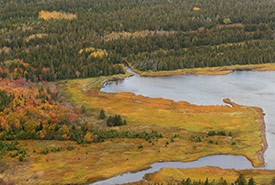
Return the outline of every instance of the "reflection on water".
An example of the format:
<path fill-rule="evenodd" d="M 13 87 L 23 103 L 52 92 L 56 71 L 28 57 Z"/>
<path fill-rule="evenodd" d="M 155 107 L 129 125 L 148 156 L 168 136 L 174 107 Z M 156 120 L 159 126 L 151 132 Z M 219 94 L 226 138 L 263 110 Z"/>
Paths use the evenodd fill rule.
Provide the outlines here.
<path fill-rule="evenodd" d="M 268 144 L 268 148 L 264 154 L 265 160 L 265 169 L 275 169 L 275 86 L 275 71 L 266 71 L 262 72 L 252 71 L 239 71 L 226 75 L 219 76 L 197 75 L 185 75 L 162 77 L 141 77 L 137 75 L 118 82 L 107 85 L 102 91 L 107 92 L 132 92 L 136 94 L 154 98 L 160 97 L 174 100 L 175 101 L 187 101 L 194 104 L 201 105 L 223 105 L 223 99 L 228 98 L 239 104 L 253 106 L 258 106 L 263 108 L 266 114 L 265 118 L 266 126 L 266 136 Z M 251 164 L 246 158 L 239 156 L 233 156 L 218 155 L 214 156 L 206 157 L 194 162 L 188 163 L 159 163 L 153 164 L 150 170 L 157 171 L 161 168 L 166 167 L 188 168 L 190 164 L 191 167 L 208 166 L 215 166 L 223 168 L 231 168 L 240 169 L 239 164 L 242 164 L 246 168 L 252 168 Z M 140 174 L 138 180 L 141 180 L 144 173 L 149 173 L 152 171 L 143 172 L 138 172 L 133 175 L 128 173 L 117 177 L 118 181 L 109 181 L 111 184 L 115 182 L 124 183 Z M 225 167 L 224 164 L 226 161 L 232 165 Z M 120 181 L 119 179 L 123 179 L 127 181 Z"/>

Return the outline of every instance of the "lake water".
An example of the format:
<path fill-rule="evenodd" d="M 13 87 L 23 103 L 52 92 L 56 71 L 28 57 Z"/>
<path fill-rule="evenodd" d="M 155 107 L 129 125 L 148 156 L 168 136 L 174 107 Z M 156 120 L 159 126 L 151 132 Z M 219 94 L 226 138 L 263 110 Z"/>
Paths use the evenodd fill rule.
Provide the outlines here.
<path fill-rule="evenodd" d="M 224 105 L 223 100 L 225 98 L 229 98 L 233 101 L 239 104 L 253 106 L 258 106 L 262 108 L 266 114 L 265 118 L 266 128 L 266 136 L 268 144 L 268 148 L 264 154 L 265 162 L 265 169 L 275 169 L 275 71 L 240 71 L 221 76 L 195 75 L 184 75 L 161 77 L 141 77 L 137 74 L 124 80 L 113 82 L 105 86 L 101 91 L 108 92 L 132 92 L 138 95 L 154 98 L 160 97 L 176 101 L 180 101 L 184 100 L 193 104 L 202 105 Z M 244 169 L 253 168 L 250 163 L 246 158 L 241 156 L 221 155 L 216 155 L 202 158 L 200 160 L 188 163 L 176 162 L 171 162 L 157 163 L 153 164 L 151 169 L 136 173 L 128 173 L 115 177 L 111 178 L 106 181 L 101 181 L 94 184 L 110 184 L 130 182 L 141 180 L 144 174 L 154 172 L 164 167 L 187 168 L 205 166 L 216 166 L 222 168 L 231 168 L 240 169 L 239 163 Z M 231 165 L 224 165 L 225 162 Z"/>
<path fill-rule="evenodd" d="M 240 169 L 248 169 L 253 168 L 249 160 L 246 158 L 242 156 L 224 155 L 212 155 L 214 156 L 203 157 L 196 161 L 188 162 L 169 162 L 155 163 L 151 165 L 151 168 L 133 173 L 128 172 L 111 178 L 93 183 L 91 184 L 94 185 L 101 185 L 122 184 L 132 182 L 136 182 L 142 180 L 145 174 L 152 173 L 156 172 L 163 168 L 190 168 L 208 166 L 219 166 L 220 168 L 227 169 L 233 169 L 231 168 Z M 234 161 L 234 163 L 231 162 Z"/>

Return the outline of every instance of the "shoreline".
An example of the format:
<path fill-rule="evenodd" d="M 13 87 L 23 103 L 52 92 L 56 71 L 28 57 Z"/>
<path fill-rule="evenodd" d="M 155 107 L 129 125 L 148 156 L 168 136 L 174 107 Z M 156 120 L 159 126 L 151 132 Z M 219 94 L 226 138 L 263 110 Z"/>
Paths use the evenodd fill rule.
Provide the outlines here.
<path fill-rule="evenodd" d="M 186 75 L 190 75 L 188 74 L 195 75 L 224 75 L 232 73 L 236 71 L 275 71 L 275 64 L 273 63 L 258 64 L 246 65 L 239 65 L 225 66 L 219 67 L 201 68 L 185 69 L 181 69 L 169 71 L 145 72 L 140 71 L 134 68 L 126 62 L 125 62 L 131 70 L 143 77 L 160 77 L 165 76 Z M 266 137 L 266 127 L 264 119 L 265 114 L 262 108 L 260 107 L 252 107 L 258 112 L 259 118 L 255 120 L 260 124 L 260 132 L 262 139 L 262 148 L 256 155 L 257 159 L 262 162 L 262 166 L 264 166 L 264 154 L 268 147 L 268 145 Z M 233 107 L 239 105 L 233 102 L 230 99 L 226 98 L 222 100 L 225 101 L 223 102 L 229 104 Z M 254 162 L 244 155 L 246 157 L 249 159 L 254 167 Z"/>
<path fill-rule="evenodd" d="M 262 143 L 263 142 L 266 142 L 265 133 L 265 124 L 263 119 L 264 113 L 263 113 L 261 108 L 259 107 L 254 107 L 256 111 L 255 114 L 254 121 L 255 119 L 260 123 L 261 121 L 261 130 L 262 142 L 258 142 L 258 146 L 257 150 L 254 151 L 254 155 L 249 156 L 249 155 L 237 153 L 238 152 L 231 152 L 219 153 L 221 152 L 213 153 L 208 155 L 204 155 L 199 157 L 192 157 L 187 160 L 182 161 L 180 160 L 174 160 L 174 162 L 186 162 L 195 161 L 201 158 L 213 155 L 237 155 L 246 157 L 251 163 L 253 167 L 255 167 L 254 171 L 255 170 L 263 165 L 264 161 L 263 156 L 263 154 L 267 147 L 266 143 Z M 95 82 L 90 79 L 88 79 L 84 80 L 83 84 L 85 84 L 88 86 L 93 85 L 92 90 L 97 91 L 102 95 L 101 93 L 106 93 L 99 90 L 102 88 L 109 83 L 108 82 L 119 80 L 122 80 L 126 78 L 135 75 L 133 74 L 125 71 L 125 74 L 116 75 L 99 77 Z M 172 160 L 167 160 L 162 161 L 156 160 L 155 162 L 147 164 L 142 166 L 123 173 L 118 173 L 115 175 L 111 176 L 108 178 L 101 177 L 97 178 L 87 178 L 85 182 L 83 183 L 93 183 L 108 179 L 117 176 L 124 174 L 124 173 L 140 171 L 150 168 L 152 168 L 150 166 L 155 163 L 164 162 L 169 162 Z M 243 106 L 230 101 L 225 102 L 229 104 L 233 107 L 234 106 Z M 189 103 L 185 101 L 181 101 L 184 103 Z M 264 148 L 262 149 L 261 145 L 262 146 L 263 144 Z M 252 106 L 248 106 L 252 108 L 254 108 Z M 156 99 L 154 98 L 149 98 L 152 99 Z M 74 80 L 72 81 L 76 81 L 78 80 Z M 174 102 L 176 101 L 170 100 Z M 139 95 L 134 95 L 137 96 Z M 150 97 L 145 97 L 148 98 Z M 212 105 L 215 106 L 217 105 Z M 261 151 L 256 151 L 259 150 Z"/>
<path fill-rule="evenodd" d="M 252 170 L 257 171 L 257 170 L 268 171 L 275 171 L 272 169 L 261 169 L 260 170 L 261 166 L 255 166 L 255 164 L 252 159 L 245 155 L 236 154 L 232 153 L 214 153 L 216 154 L 211 154 L 199 157 L 197 157 L 181 161 L 177 160 L 168 160 L 158 161 L 154 163 L 149 164 L 134 170 L 129 171 L 122 173 L 117 174 L 108 178 L 105 178 L 99 179 L 95 181 L 89 181 L 92 179 L 90 179 L 85 183 L 92 185 L 95 183 L 99 183 L 99 182 L 103 181 L 117 177 L 121 176 L 128 173 L 135 173 L 144 171 L 152 168 L 152 165 L 160 163 L 179 162 L 185 163 L 194 162 L 200 160 L 200 159 L 215 156 L 220 155 L 237 156 L 241 156 L 245 157 L 248 161 L 250 161 L 253 168 L 249 169 L 243 169 L 241 170 L 233 168 L 232 169 L 222 168 L 215 166 L 209 166 L 209 165 L 201 167 L 185 168 L 172 168 L 174 169 L 189 169 L 200 168 L 209 167 L 221 169 L 226 170 L 233 170 L 231 169 L 238 171 Z M 147 172 L 144 176 L 144 179 L 141 179 L 141 181 L 145 179 L 147 180 L 146 177 L 148 174 Z M 161 169 L 170 168 L 172 167 L 165 167 Z M 153 173 L 156 173 L 158 172 L 162 169 L 159 170 Z M 129 182 L 125 184 L 128 184 L 132 182 Z"/>
<path fill-rule="evenodd" d="M 268 147 L 268 145 L 266 137 L 266 127 L 264 119 L 265 114 L 262 108 L 260 107 L 250 107 L 253 108 L 258 114 L 258 118 L 256 120 L 260 125 L 260 132 L 262 140 L 262 145 L 263 145 L 261 150 L 256 153 L 256 156 L 259 161 L 263 163 L 262 164 L 261 166 L 265 166 L 264 161 L 265 163 L 264 157 L 264 153 Z M 223 98 L 223 103 L 224 102 L 231 105 L 232 107 L 237 106 L 242 106 L 244 105 L 240 105 L 233 102 L 228 98 L 224 99 Z M 249 159 L 251 162 L 253 166 L 255 166 L 253 161 Z"/>
<path fill-rule="evenodd" d="M 218 181 L 219 179 L 219 175 L 217 178 L 216 174 L 224 174 L 223 178 L 228 182 L 234 182 L 238 178 L 239 174 L 243 174 L 247 179 L 253 176 L 253 178 L 256 182 L 258 184 L 269 184 L 272 180 L 275 170 L 266 171 L 261 169 L 253 170 L 247 170 L 223 169 L 216 167 L 212 167 L 206 166 L 208 167 L 201 167 L 190 169 L 167 168 L 162 168 L 160 171 L 146 174 L 146 175 L 143 180 L 136 182 L 132 183 L 128 183 L 129 185 L 132 184 L 137 184 L 144 185 L 150 183 L 152 184 L 162 182 L 167 184 L 170 183 L 175 183 L 180 182 L 184 179 L 190 178 L 193 180 L 205 180 L 204 174 L 208 174 L 209 179 L 208 179 L 210 182 L 214 180 Z"/>
<path fill-rule="evenodd" d="M 258 112 L 259 118 L 255 120 L 260 124 L 260 133 L 262 138 L 262 142 L 263 146 L 262 145 L 262 150 L 258 151 L 257 155 L 256 155 L 259 161 L 263 161 L 262 162 L 264 166 L 265 159 L 264 161 L 264 154 L 268 147 L 268 145 L 266 137 L 266 127 L 264 119 L 265 113 L 264 113 L 262 108 L 258 107 L 254 107 L 254 109 Z"/>
<path fill-rule="evenodd" d="M 259 117 L 255 120 L 260 124 L 260 132 L 262 140 L 262 149 L 256 153 L 257 160 L 258 159 L 261 163 L 260 165 L 256 165 L 254 160 L 250 159 L 247 155 L 241 155 L 247 158 L 251 163 L 254 168 L 258 168 L 263 167 L 265 166 L 264 159 L 264 152 L 268 149 L 268 145 L 266 137 L 266 127 L 264 119 L 265 114 L 262 108 L 260 107 L 251 106 L 258 114 Z M 127 72 L 126 72 L 124 76 L 117 77 L 113 77 L 106 79 L 101 83 L 101 88 L 98 90 L 101 91 L 100 89 L 105 87 L 109 82 L 126 79 L 126 78 L 134 76 L 135 74 Z M 214 155 L 237 155 L 239 154 L 229 153 L 218 153 L 216 154 L 212 154 L 185 161 L 179 161 L 182 162 L 189 162 L 199 160 L 200 158 L 209 156 Z M 240 106 L 251 107 L 244 105 L 240 105 L 232 101 L 228 98 L 224 98 L 223 101 L 224 103 L 228 104 L 233 107 Z M 238 71 L 246 71 L 251 69 L 252 70 L 254 69 L 258 71 L 263 71 L 270 70 L 270 69 L 265 68 L 265 70 L 262 70 L 262 68 L 253 68 L 253 69 L 242 66 L 241 65 L 238 69 Z M 126 65 L 134 72 L 142 76 L 141 74 L 140 74 L 136 71 L 132 69 L 132 66 L 125 62 Z M 232 68 L 230 73 L 236 71 L 237 71 L 237 68 Z M 190 104 L 190 103 L 184 100 L 182 101 L 189 104 Z M 225 71 L 226 73 L 224 74 L 229 74 L 227 70 Z M 221 75 L 219 74 L 210 74 L 212 75 Z M 133 94 L 136 96 L 141 96 L 139 95 Z M 185 73 L 183 74 L 178 74 L 181 75 L 187 74 Z M 199 75 L 197 74 L 191 74 L 194 75 Z M 274 71 L 275 69 L 275 64 L 274 66 Z M 165 162 L 169 162 L 167 161 L 162 161 Z M 172 75 L 168 75 L 166 76 L 170 76 Z M 153 76 L 149 76 L 147 77 L 151 77 Z M 155 76 L 153 77 L 157 77 L 159 76 Z M 151 97 L 147 97 L 145 98 L 149 98 Z M 147 168 L 149 167 L 145 167 L 145 169 Z M 174 100 L 171 101 L 175 102 Z M 193 105 L 195 105 L 196 104 L 191 104 Z M 255 67 L 254 64 L 253 67 Z M 240 70 L 240 69 L 242 69 L 244 70 Z M 210 75 L 209 74 L 205 74 L 208 75 Z"/>
<path fill-rule="evenodd" d="M 219 155 L 238 156 L 242 156 L 246 158 L 247 160 L 251 162 L 251 165 L 255 168 L 246 170 L 258 170 L 259 167 L 255 167 L 253 162 L 248 156 L 244 155 L 235 154 L 225 153 L 214 153 L 216 154 L 211 154 L 199 157 L 197 157 L 181 161 L 177 160 L 168 160 L 158 161 L 154 163 L 149 164 L 134 170 L 129 171 L 122 173 L 117 174 L 108 178 L 104 178 L 98 179 L 95 181 L 91 180 L 93 179 L 87 179 L 89 180 L 85 183 L 92 185 L 95 183 L 99 183 L 99 182 L 107 180 L 113 178 L 121 176 L 128 173 L 136 173 L 144 171 L 152 168 L 152 165 L 160 163 L 179 162 L 185 163 L 194 162 L 200 160 L 200 159 L 210 157 Z M 192 168 L 174 168 L 177 169 L 189 169 L 200 168 L 204 168 L 202 167 L 194 167 Z M 223 169 L 222 168 L 213 166 L 215 168 Z M 157 171 L 153 173 L 155 173 L 159 172 L 161 169 Z M 147 173 L 144 176 L 145 178 L 148 173 Z M 163 167 L 166 168 L 171 168 L 169 167 Z M 229 169 L 224 169 L 225 170 L 231 170 Z M 266 170 L 267 171 L 273 171 L 271 170 Z M 207 165 L 203 167 L 208 167 Z M 234 169 L 232 170 L 238 170 L 236 169 L 232 168 Z M 266 171 L 264 170 L 266 169 L 260 169 L 262 170 Z M 212 167 L 212 166 L 209 166 L 210 167 Z M 127 184 L 130 182 L 126 183 Z"/>
<path fill-rule="evenodd" d="M 180 69 L 168 71 L 142 71 L 135 69 L 130 65 L 127 62 L 127 64 L 131 69 L 134 72 L 144 77 L 158 77 L 165 76 L 184 75 L 190 75 L 188 74 L 195 75 L 224 75 L 232 73 L 236 71 L 275 71 L 275 63 L 258 64 L 242 65 L 236 65 L 228 66 L 216 67 L 196 68 Z"/>
<path fill-rule="evenodd" d="M 183 163 L 196 161 L 202 158 L 215 155 L 228 155 L 239 156 L 243 156 L 249 160 L 254 168 L 249 170 L 259 170 L 256 168 L 264 167 L 264 153 L 268 146 L 267 143 L 265 132 L 265 126 L 264 115 L 265 115 L 262 108 L 258 107 L 248 106 L 244 105 L 240 105 L 232 101 L 228 98 L 223 99 L 223 101 L 233 107 L 239 106 L 250 107 L 254 109 L 258 114 L 258 118 L 256 120 L 260 125 L 260 133 L 261 135 L 263 148 L 255 154 L 255 157 L 262 163 L 258 164 L 257 165 L 255 160 L 244 154 L 230 153 L 219 153 L 211 154 L 199 157 L 191 158 L 187 160 L 181 161 L 177 160 L 157 161 L 154 163 L 149 164 L 139 168 L 139 169 L 134 170 L 114 175 L 114 176 L 104 179 L 100 179 L 96 181 L 90 181 L 86 183 L 95 183 L 109 179 L 129 173 L 133 173 L 143 171 L 148 169 L 151 168 L 151 165 L 156 163 L 175 162 L 183 162 Z M 127 74 L 122 77 L 112 77 L 108 79 L 106 79 L 102 81 L 102 87 L 104 88 L 105 85 L 112 81 L 121 80 L 134 75 L 129 75 L 129 73 L 125 73 Z M 261 170 L 265 170 L 269 171 L 267 169 L 263 169 Z"/>

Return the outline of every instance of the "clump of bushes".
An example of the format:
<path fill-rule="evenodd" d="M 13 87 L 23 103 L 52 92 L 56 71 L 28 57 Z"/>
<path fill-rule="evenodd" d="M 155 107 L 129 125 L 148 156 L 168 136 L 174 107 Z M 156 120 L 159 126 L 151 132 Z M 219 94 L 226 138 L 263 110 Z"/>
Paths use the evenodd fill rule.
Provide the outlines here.
<path fill-rule="evenodd" d="M 44 150 L 40 151 L 40 154 L 44 154 L 45 155 L 49 153 L 50 152 L 58 152 L 63 150 L 63 147 L 55 147 L 50 149 L 46 147 Z"/>
<path fill-rule="evenodd" d="M 16 153 L 10 153 L 10 157 L 14 158 L 18 156 L 19 156 L 18 160 L 20 161 L 24 161 L 26 154 L 26 150 L 18 146 L 16 146 L 20 143 L 16 140 L 10 143 L 8 143 L 0 141 L 0 159 L 3 156 L 8 152 L 6 151 L 16 151 Z M 20 156 L 18 155 L 21 154 Z"/>
<path fill-rule="evenodd" d="M 218 132 L 214 131 L 209 131 L 207 135 L 210 136 L 216 136 L 214 135 L 222 136 L 226 136 L 226 133 L 223 131 L 216 131 Z M 230 131 L 230 133 L 231 133 L 231 132 Z"/>
<path fill-rule="evenodd" d="M 191 141 L 199 142 L 203 142 L 202 141 L 200 136 L 193 136 L 192 134 L 191 139 Z"/>
<path fill-rule="evenodd" d="M 58 147 L 54 148 L 50 148 L 52 149 L 49 151 L 54 152 L 58 152 L 62 150 L 62 147 Z"/>
<path fill-rule="evenodd" d="M 120 131 L 120 132 L 116 130 L 97 130 L 99 131 L 94 131 L 93 134 L 97 136 L 98 142 L 102 142 L 106 139 L 119 138 L 134 138 L 144 139 L 147 141 L 151 140 L 152 139 L 156 139 L 163 138 L 163 135 L 154 130 L 150 133 L 146 132 L 140 132 L 124 131 Z"/>
<path fill-rule="evenodd" d="M 125 125 L 127 124 L 126 120 L 122 120 L 121 116 L 120 115 L 116 115 L 113 117 L 114 116 L 109 116 L 109 118 L 107 120 L 107 126 L 111 127 L 116 126 L 120 126 Z"/>
<path fill-rule="evenodd" d="M 67 145 L 66 150 L 71 151 L 75 148 L 72 146 L 68 146 Z"/>
<path fill-rule="evenodd" d="M 24 161 L 24 157 L 23 156 L 19 156 L 18 160 L 21 162 Z"/>
<path fill-rule="evenodd" d="M 215 142 L 213 140 L 209 140 L 208 143 L 209 144 L 213 144 Z"/>
<path fill-rule="evenodd" d="M 40 152 L 40 154 L 44 154 L 45 155 L 49 153 L 49 149 L 46 147 L 45 149 Z"/>

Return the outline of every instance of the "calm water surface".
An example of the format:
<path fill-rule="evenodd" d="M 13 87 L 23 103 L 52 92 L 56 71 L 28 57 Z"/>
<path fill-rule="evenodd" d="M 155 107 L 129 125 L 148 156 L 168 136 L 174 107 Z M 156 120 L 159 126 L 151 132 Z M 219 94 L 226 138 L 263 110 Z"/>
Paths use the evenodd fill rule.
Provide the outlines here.
<path fill-rule="evenodd" d="M 101 91 L 108 92 L 132 92 L 138 95 L 154 98 L 159 97 L 180 101 L 184 100 L 197 105 L 224 105 L 222 100 L 225 98 L 229 98 L 239 104 L 253 106 L 258 106 L 263 108 L 266 114 L 265 118 L 266 128 L 266 136 L 268 143 L 268 148 L 264 155 L 266 169 L 275 169 L 275 71 L 266 71 L 262 72 L 254 71 L 242 71 L 220 76 L 194 75 L 185 75 L 162 77 L 141 77 L 137 75 L 118 82 L 113 82 L 105 86 Z M 250 163 L 246 158 L 241 156 L 221 155 L 217 155 L 201 158 L 200 160 L 188 163 L 174 162 L 154 163 L 151 169 L 142 172 L 134 173 L 128 173 L 109 179 L 107 181 L 101 181 L 95 184 L 110 184 L 130 182 L 141 180 L 144 174 L 153 172 L 165 167 L 187 168 L 205 166 L 215 166 L 223 168 L 229 168 L 242 169 L 253 168 Z"/>
<path fill-rule="evenodd" d="M 233 169 L 231 168 L 240 169 L 248 169 L 253 168 L 249 160 L 242 156 L 224 155 L 214 155 L 212 156 L 205 157 L 198 159 L 200 160 L 189 162 L 171 162 L 155 163 L 151 165 L 151 168 L 141 171 L 133 173 L 128 172 L 111 178 L 93 183 L 92 185 L 101 185 L 122 184 L 132 182 L 134 182 L 142 180 L 145 174 L 157 172 L 158 171 L 162 168 L 190 168 L 208 166 L 219 166 L 220 168 L 227 169 Z M 234 163 L 231 162 L 234 161 Z"/>

